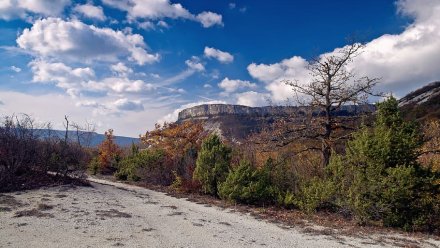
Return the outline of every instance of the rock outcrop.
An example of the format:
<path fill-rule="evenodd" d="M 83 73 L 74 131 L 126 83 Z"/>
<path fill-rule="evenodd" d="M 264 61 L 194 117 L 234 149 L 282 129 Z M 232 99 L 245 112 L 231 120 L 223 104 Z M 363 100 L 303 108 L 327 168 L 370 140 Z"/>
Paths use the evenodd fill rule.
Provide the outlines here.
<path fill-rule="evenodd" d="M 306 114 L 311 112 L 311 107 L 277 106 L 255 107 L 251 107 L 239 105 L 217 104 L 209 104 L 205 105 L 201 105 L 182 110 L 178 116 L 178 122 L 183 122 L 189 120 L 204 120 L 204 129 L 216 133 L 230 140 L 239 142 L 252 133 L 261 131 L 264 127 L 268 127 L 277 120 L 283 119 L 290 123 L 294 123 L 301 122 Z M 367 105 L 363 106 L 345 106 L 335 114 L 338 116 L 350 116 L 357 115 L 364 112 L 370 112 L 374 111 L 374 105 Z M 320 115 L 318 111 L 311 114 Z"/>
<path fill-rule="evenodd" d="M 233 116 L 245 116 L 250 118 L 259 117 L 279 117 L 300 116 L 304 116 L 307 112 L 311 110 L 310 107 L 280 106 L 251 107 L 240 105 L 218 104 L 207 104 L 203 105 L 200 105 L 182 110 L 178 115 L 178 121 L 182 121 L 190 119 L 207 119 L 215 117 L 232 115 Z M 344 106 L 335 114 L 339 116 L 345 116 L 356 115 L 360 113 L 374 111 L 374 106 L 370 105 L 358 106 L 350 105 L 348 106 Z M 315 116 L 320 113 L 314 112 Z"/>

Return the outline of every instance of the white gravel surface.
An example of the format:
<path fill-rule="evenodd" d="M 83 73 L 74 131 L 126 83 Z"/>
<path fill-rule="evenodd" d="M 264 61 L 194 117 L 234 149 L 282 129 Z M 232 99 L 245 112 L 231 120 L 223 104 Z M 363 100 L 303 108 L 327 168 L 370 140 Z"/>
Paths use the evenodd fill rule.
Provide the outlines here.
<path fill-rule="evenodd" d="M 389 247 L 401 244 L 410 244 L 425 247 L 440 247 L 440 242 L 432 239 L 421 240 L 396 234 L 388 234 L 369 236 L 357 235 L 357 237 L 337 237 L 305 232 L 299 228 L 288 228 L 254 218 L 250 216 L 227 209 L 207 206 L 168 196 L 164 194 L 139 187 L 93 179 L 92 187 L 59 186 L 15 193 L 1 194 L 0 199 L 0 247 L 116 247 L 223 247 L 361 247 Z"/>

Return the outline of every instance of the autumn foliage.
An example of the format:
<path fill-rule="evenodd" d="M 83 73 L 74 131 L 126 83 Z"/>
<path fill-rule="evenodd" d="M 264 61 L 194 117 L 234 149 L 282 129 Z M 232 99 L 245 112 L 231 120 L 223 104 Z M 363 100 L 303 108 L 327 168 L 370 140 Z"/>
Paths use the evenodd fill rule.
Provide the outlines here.
<path fill-rule="evenodd" d="M 97 159 L 95 161 L 100 172 L 103 173 L 107 173 L 114 172 L 121 157 L 122 151 L 120 147 L 115 143 L 114 138 L 113 131 L 114 130 L 110 129 L 105 132 L 105 139 L 98 147 L 98 151 L 99 151 Z"/>
<path fill-rule="evenodd" d="M 421 151 L 422 155 L 419 157 L 419 161 L 425 166 L 430 167 L 435 171 L 440 172 L 440 120 L 430 120 L 424 124 L 423 129 L 424 136 L 425 138 L 423 146 L 421 147 Z"/>
<path fill-rule="evenodd" d="M 172 184 L 182 190 L 190 190 L 197 187 L 197 183 L 192 180 L 192 177 L 198 152 L 202 140 L 205 135 L 203 128 L 202 123 L 188 122 L 182 123 L 166 123 L 162 126 L 157 124 L 154 130 L 147 132 L 141 138 L 142 145 L 148 148 L 141 150 L 136 154 L 131 154 L 123 159 L 115 175 L 120 179 L 126 179 L 139 181 L 149 184 L 170 185 Z"/>

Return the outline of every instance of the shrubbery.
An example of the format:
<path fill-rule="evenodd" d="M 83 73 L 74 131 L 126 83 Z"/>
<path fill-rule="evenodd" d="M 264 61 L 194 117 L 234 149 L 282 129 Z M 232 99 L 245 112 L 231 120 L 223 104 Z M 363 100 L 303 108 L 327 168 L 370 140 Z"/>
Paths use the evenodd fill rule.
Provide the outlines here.
<path fill-rule="evenodd" d="M 0 191 L 4 191 L 25 188 L 29 185 L 38 185 L 40 181 L 49 180 L 49 172 L 58 176 L 66 177 L 69 174 L 75 173 L 77 177 L 81 177 L 86 168 L 89 158 L 88 152 L 78 144 L 70 141 L 51 134 L 50 126 L 45 126 L 44 132 L 36 126 L 32 118 L 23 114 L 21 118 L 16 116 L 6 117 L 0 125 Z"/>
<path fill-rule="evenodd" d="M 232 149 L 225 145 L 217 135 L 210 135 L 200 144 L 203 133 L 199 125 L 187 123 L 182 126 L 168 125 L 145 135 L 144 142 L 150 147 L 144 150 L 132 149 L 131 153 L 118 163 L 115 176 L 124 180 L 141 181 L 154 184 L 169 185 L 178 190 L 194 191 L 198 190 L 232 202 L 260 205 L 276 205 L 289 208 L 296 207 L 308 213 L 323 209 L 340 213 L 347 217 L 353 217 L 359 224 L 380 223 L 384 226 L 399 227 L 408 230 L 438 230 L 440 225 L 440 175 L 427 166 L 422 166 L 418 161 L 423 143 L 421 133 L 417 125 L 403 120 L 400 115 L 397 102 L 393 97 L 386 101 L 377 105 L 376 120 L 371 126 L 363 126 L 352 134 L 352 139 L 346 143 L 345 152 L 341 154 L 333 154 L 327 168 L 314 167 L 307 170 L 297 165 L 302 161 L 291 161 L 289 156 L 279 157 L 275 160 L 271 158 L 259 166 L 251 154 L 236 149 L 233 162 Z M 99 159 L 92 162 L 99 168 Z"/>
<path fill-rule="evenodd" d="M 286 207 L 292 207 L 294 203 L 294 196 L 293 191 L 295 190 L 297 181 L 293 172 L 284 160 L 276 161 L 271 158 L 270 157 L 261 168 L 257 168 L 248 161 L 244 160 L 240 161 L 240 165 L 230 172 L 225 182 L 220 185 L 219 190 L 219 195 L 220 197 L 229 201 L 248 204 L 265 205 L 275 204 Z"/>
<path fill-rule="evenodd" d="M 139 152 L 126 157 L 119 163 L 118 168 L 115 175 L 118 179 L 122 180 L 141 181 L 154 184 L 167 185 L 171 183 L 173 177 L 170 170 L 164 168 L 166 161 L 165 154 L 163 150 L 149 149 L 147 150 L 143 150 Z"/>
<path fill-rule="evenodd" d="M 251 163 L 245 160 L 242 160 L 239 166 L 229 173 L 225 182 L 221 183 L 219 187 L 219 195 L 221 198 L 242 203 L 253 204 L 260 204 L 273 202 L 275 191 L 271 184 L 270 171 L 265 168 L 259 169 L 254 168 Z"/>
<path fill-rule="evenodd" d="M 98 146 L 98 156 L 93 159 L 90 165 L 90 170 L 93 174 L 100 173 L 105 174 L 109 174 L 114 173 L 117 169 L 122 156 L 122 149 L 115 143 L 114 138 L 113 131 L 114 130 L 110 129 L 105 132 L 105 138 L 103 142 Z"/>
<path fill-rule="evenodd" d="M 426 168 L 422 167 L 417 161 L 421 140 L 418 129 L 415 124 L 403 121 L 398 110 L 397 102 L 394 98 L 390 99 L 378 105 L 377 118 L 373 128 L 364 127 L 353 135 L 354 139 L 347 143 L 346 156 L 334 155 L 332 160 L 326 171 L 326 176 L 303 185 L 298 197 L 300 207 L 308 211 L 313 211 L 325 204 L 336 206 L 342 211 L 351 213 L 358 222 L 363 224 L 373 221 L 381 221 L 385 226 L 400 227 L 410 230 L 418 230 L 423 229 L 432 230 L 438 228 L 440 224 L 440 194 L 439 175 Z"/>
<path fill-rule="evenodd" d="M 205 139 L 203 143 L 196 162 L 196 167 L 194 171 L 194 179 L 201 183 L 202 190 L 205 194 L 218 195 L 218 188 L 219 184 L 225 181 L 229 171 L 232 150 L 228 147 L 225 146 L 217 135 L 212 135 Z"/>

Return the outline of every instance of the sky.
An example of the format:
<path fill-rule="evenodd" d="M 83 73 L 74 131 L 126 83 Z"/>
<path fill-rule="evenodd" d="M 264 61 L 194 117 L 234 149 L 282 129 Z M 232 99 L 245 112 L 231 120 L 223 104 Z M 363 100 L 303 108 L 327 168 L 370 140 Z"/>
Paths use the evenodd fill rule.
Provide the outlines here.
<path fill-rule="evenodd" d="M 62 128 L 65 114 L 74 122 L 95 124 L 98 133 L 113 128 L 115 134 L 135 137 L 153 128 L 155 123 L 175 120 L 180 109 L 206 103 L 222 103 L 261 106 L 272 104 L 285 104 L 293 92 L 282 80 L 297 80 L 306 84 L 310 78 L 306 67 L 312 58 L 328 55 L 347 45 L 349 37 L 365 43 L 362 53 L 351 63 L 350 68 L 356 75 L 381 78 L 377 91 L 391 92 L 398 97 L 440 78 L 440 0 L 372 0 L 368 1 L 282 0 L 265 1 L 261 0 L 211 1 L 191 0 L 0 0 L 0 116 L 27 113 L 38 122 L 51 122 L 55 128 Z"/>

